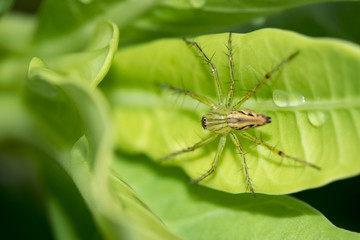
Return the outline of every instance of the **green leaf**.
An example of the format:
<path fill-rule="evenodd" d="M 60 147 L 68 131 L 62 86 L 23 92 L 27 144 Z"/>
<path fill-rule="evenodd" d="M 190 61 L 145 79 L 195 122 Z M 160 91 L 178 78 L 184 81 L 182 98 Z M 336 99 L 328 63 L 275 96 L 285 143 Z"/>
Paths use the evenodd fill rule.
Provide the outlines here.
<path fill-rule="evenodd" d="M 31 49 L 32 45 L 32 38 L 35 30 L 36 24 L 35 18 L 31 16 L 15 13 L 5 15 L 0 22 L 0 49 L 1 53 L 8 53 L 1 56 L 2 57 L 18 57 L 23 56 L 30 51 L 36 49 Z"/>
<path fill-rule="evenodd" d="M 318 39 L 308 38 L 294 33 L 272 29 L 266 29 L 247 34 L 233 34 L 234 72 L 236 81 L 235 101 L 255 86 L 264 75 L 292 53 L 300 51 L 299 55 L 272 76 L 265 86 L 258 90 L 242 107 L 266 114 L 272 118 L 272 123 L 249 132 L 288 154 L 320 166 L 320 171 L 277 156 L 268 150 L 245 139 L 239 138 L 246 153 L 250 177 L 257 193 L 282 194 L 320 186 L 335 180 L 360 174 L 360 163 L 356 158 L 359 154 L 360 134 L 358 121 L 360 110 L 360 87 L 357 78 L 359 74 L 360 52 L 358 47 L 349 43 L 330 39 Z M 117 129 L 117 145 L 121 150 L 134 153 L 144 153 L 155 160 L 192 145 L 211 133 L 201 128 L 201 116 L 208 112 L 209 108 L 185 96 L 178 96 L 171 92 L 161 90 L 154 83 L 163 83 L 180 88 L 184 88 L 217 101 L 213 80 L 208 67 L 195 51 L 182 41 L 169 39 L 122 50 L 116 55 L 111 73 L 102 87 L 111 101 L 115 114 L 114 119 Z M 200 183 L 209 187 L 229 192 L 238 193 L 247 191 L 241 158 L 230 139 L 216 170 L 212 176 L 205 179 Z M 227 51 L 228 34 L 219 34 L 199 37 L 195 39 L 217 67 L 223 91 L 226 93 L 229 87 L 229 73 Z M 191 178 L 195 179 L 209 170 L 216 150 L 216 143 L 167 161 L 168 163 L 182 167 Z"/>
<path fill-rule="evenodd" d="M 0 17 L 2 17 L 10 8 L 13 3 L 13 0 L 2 0 L 0 3 Z"/>
<path fill-rule="evenodd" d="M 83 1 L 72 0 L 64 2 L 60 2 L 55 0 L 48 0 L 44 2 L 40 16 L 40 22 L 36 37 L 41 40 L 52 39 L 56 37 L 62 40 L 59 44 L 66 46 L 64 42 L 71 43 L 71 39 L 75 38 L 79 39 L 78 43 L 81 43 L 86 35 L 82 34 L 87 31 L 90 23 L 105 19 L 110 19 L 118 25 L 122 32 L 126 33 L 120 41 L 123 44 L 133 44 L 140 41 L 146 41 L 157 38 L 174 36 L 179 37 L 186 35 L 198 34 L 228 30 L 256 18 L 267 16 L 289 8 L 319 2 L 323 2 L 323 0 L 306 0 L 262 1 L 240 0 L 233 1 L 211 0 L 180 0 L 176 1 L 150 0 L 133 0 L 121 1 L 109 0 L 105 1 L 101 0 Z M 68 40 L 61 39 L 65 35 Z"/>
<path fill-rule="evenodd" d="M 128 185 L 115 175 L 110 169 L 113 147 L 112 126 L 109 119 L 109 110 L 106 102 L 101 94 L 95 87 L 108 70 L 118 42 L 118 31 L 115 24 L 105 22 L 100 26 L 84 52 L 59 57 L 58 59 L 52 59 L 47 65 L 37 57 L 30 62 L 28 86 L 26 92 L 25 101 L 29 109 L 38 119 L 37 126 L 40 136 L 37 140 L 43 149 L 50 154 L 72 179 L 91 212 L 96 224 L 105 238 L 112 239 L 178 239 L 147 207 Z M 69 236 L 75 236 L 70 226 L 66 226 L 61 217 L 62 211 L 55 199 L 50 199 L 49 203 L 54 223 L 57 223 L 57 234 L 64 228 Z"/>
<path fill-rule="evenodd" d="M 255 199 L 249 194 L 233 195 L 193 185 L 183 184 L 183 175 L 176 169 L 165 169 L 140 156 L 136 158 L 119 154 L 116 162 L 113 167 L 136 191 L 162 219 L 167 225 L 185 239 L 205 239 L 209 240 L 216 239 L 293 239 L 360 239 L 360 234 L 338 228 L 331 224 L 321 213 L 300 201 L 288 196 L 270 196 L 259 193 Z"/>
<path fill-rule="evenodd" d="M 119 36 L 119 32 L 115 24 L 108 22 L 104 22 L 98 25 L 93 36 L 87 46 L 83 49 L 81 53 L 69 54 L 52 59 L 47 64 L 62 75 L 70 75 L 79 81 L 84 80 L 88 82 L 92 87 L 96 87 L 104 77 L 108 71 L 117 48 Z"/>
<path fill-rule="evenodd" d="M 354 2 L 327 2 L 307 5 L 300 7 L 288 9 L 275 15 L 249 22 L 233 30 L 235 32 L 250 32 L 262 28 L 279 28 L 293 31 L 310 36 L 318 37 L 323 36 L 338 38 L 358 43 L 360 43 L 360 32 L 351 26 L 360 24 L 359 18 L 357 18 L 355 13 L 360 12 L 360 6 L 359 2 L 352 1 Z"/>

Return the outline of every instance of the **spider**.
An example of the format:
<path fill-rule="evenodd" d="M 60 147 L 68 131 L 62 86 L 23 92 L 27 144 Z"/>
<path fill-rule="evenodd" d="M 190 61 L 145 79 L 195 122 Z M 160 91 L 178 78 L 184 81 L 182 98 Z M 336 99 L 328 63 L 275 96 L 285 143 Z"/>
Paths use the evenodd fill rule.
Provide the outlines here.
<path fill-rule="evenodd" d="M 255 192 L 251 182 L 248 168 L 244 152 L 241 144 L 237 136 L 238 135 L 266 148 L 280 156 L 311 167 L 320 170 L 320 167 L 308 162 L 287 154 L 243 130 L 255 128 L 266 124 L 271 123 L 271 118 L 263 114 L 258 113 L 254 111 L 240 108 L 243 103 L 253 96 L 260 87 L 265 84 L 268 79 L 284 65 L 289 62 L 299 54 L 299 50 L 293 53 L 264 75 L 260 81 L 249 91 L 237 101 L 233 102 L 235 87 L 232 45 L 232 35 L 230 32 L 227 45 L 228 51 L 228 61 L 230 77 L 230 87 L 226 99 L 224 99 L 216 67 L 208 56 L 204 52 L 197 42 L 184 39 L 187 44 L 194 47 L 210 69 L 215 83 L 219 103 L 215 104 L 212 100 L 204 96 L 199 95 L 191 91 L 174 87 L 166 84 L 160 84 L 164 88 L 179 93 L 184 94 L 211 108 L 209 112 L 202 116 L 201 123 L 203 128 L 214 133 L 208 137 L 185 149 L 171 153 L 159 160 L 161 163 L 171 158 L 184 153 L 193 151 L 210 143 L 220 138 L 216 153 L 210 169 L 197 178 L 192 180 L 193 183 L 198 183 L 213 173 L 216 169 L 224 149 L 228 135 L 239 152 L 242 160 L 245 179 L 250 190 L 255 198 Z"/>

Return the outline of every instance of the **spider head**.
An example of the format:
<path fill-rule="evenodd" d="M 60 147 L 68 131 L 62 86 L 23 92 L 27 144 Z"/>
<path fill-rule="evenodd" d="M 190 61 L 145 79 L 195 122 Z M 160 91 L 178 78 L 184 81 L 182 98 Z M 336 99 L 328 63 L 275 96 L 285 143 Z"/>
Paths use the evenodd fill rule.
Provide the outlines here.
<path fill-rule="evenodd" d="M 227 109 L 214 109 L 209 112 L 203 116 L 201 121 L 202 123 L 202 127 L 206 130 L 217 133 L 218 134 L 225 134 L 231 131 L 232 131 L 232 129 L 227 123 L 227 117 L 230 111 Z"/>
<path fill-rule="evenodd" d="M 207 127 L 207 121 L 206 116 L 203 116 L 201 121 L 203 129 L 205 129 L 206 131 Z"/>

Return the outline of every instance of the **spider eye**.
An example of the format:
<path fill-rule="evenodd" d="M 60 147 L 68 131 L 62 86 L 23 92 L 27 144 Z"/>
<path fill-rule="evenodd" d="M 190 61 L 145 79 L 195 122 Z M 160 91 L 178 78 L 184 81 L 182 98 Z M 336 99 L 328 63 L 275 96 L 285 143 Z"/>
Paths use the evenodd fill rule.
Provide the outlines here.
<path fill-rule="evenodd" d="M 201 121 L 202 125 L 203 128 L 206 129 L 207 129 L 207 121 L 205 116 L 203 116 Z"/>
<path fill-rule="evenodd" d="M 267 123 L 271 123 L 271 117 L 266 116 L 266 119 Z"/>

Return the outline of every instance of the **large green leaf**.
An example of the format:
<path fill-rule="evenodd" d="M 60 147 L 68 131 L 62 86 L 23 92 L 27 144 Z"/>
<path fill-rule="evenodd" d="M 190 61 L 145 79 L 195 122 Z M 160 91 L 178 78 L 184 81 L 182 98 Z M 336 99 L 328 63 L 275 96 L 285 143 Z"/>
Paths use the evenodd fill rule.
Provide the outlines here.
<path fill-rule="evenodd" d="M 249 132 L 289 154 L 320 166 L 320 171 L 271 154 L 269 150 L 243 139 L 240 140 L 245 150 L 250 175 L 256 192 L 272 194 L 282 194 L 320 186 L 332 181 L 358 174 L 360 170 L 360 164 L 358 160 L 360 139 L 359 125 L 357 121 L 360 113 L 360 87 L 356 77 L 359 75 L 360 51 L 358 47 L 349 43 L 328 39 L 312 39 L 294 33 L 272 29 L 266 29 L 247 34 L 233 34 L 234 72 L 236 81 L 235 100 L 240 98 L 250 89 L 269 71 L 284 59 L 296 51 L 300 51 L 299 55 L 271 77 L 267 84 L 257 91 L 256 95 L 242 106 L 265 114 L 272 117 L 272 123 Z M 181 40 L 161 40 L 149 44 L 122 50 L 116 55 L 112 71 L 103 87 L 113 106 L 118 135 L 118 147 L 125 151 L 136 153 L 144 153 L 156 160 L 170 153 L 192 145 L 210 134 L 200 126 L 201 116 L 210 110 L 188 97 L 179 96 L 167 91 L 161 91 L 154 83 L 164 83 L 177 87 L 187 89 L 217 101 L 213 81 L 208 68 L 194 50 Z M 241 158 L 229 139 L 220 163 L 214 174 L 200 183 L 207 186 L 229 192 L 239 193 L 247 191 Z M 228 34 L 202 36 L 195 39 L 212 59 L 218 70 L 222 88 L 226 92 L 229 87 L 229 72 L 227 60 L 227 46 Z M 168 161 L 183 168 L 192 179 L 197 178 L 210 168 L 216 149 L 216 143 Z"/>
<path fill-rule="evenodd" d="M 37 128 L 39 132 L 36 142 L 67 172 L 78 189 L 91 212 L 99 229 L 105 238 L 112 239 L 178 239 L 175 235 L 165 227 L 161 221 L 151 212 L 126 183 L 112 173 L 109 167 L 112 159 L 113 144 L 112 131 L 107 104 L 98 90 L 94 89 L 96 85 L 106 73 L 110 65 L 112 57 L 117 47 L 118 37 L 117 25 L 107 22 L 100 25 L 96 33 L 91 40 L 89 45 L 83 52 L 51 59 L 47 65 L 37 57 L 30 62 L 28 86 L 26 92 L 25 101 L 30 110 L 38 119 Z M 50 198 L 48 202 L 53 222 L 56 226 L 58 237 L 74 236 L 72 226 L 65 223 L 66 216 L 56 199 Z"/>
<path fill-rule="evenodd" d="M 176 169 L 164 169 L 142 157 L 133 158 L 129 156 L 118 154 L 117 162 L 113 166 L 120 176 L 128 182 L 136 191 L 162 219 L 167 225 L 185 239 L 207 240 L 218 239 L 228 240 L 237 239 L 346 239 L 360 239 L 359 234 L 343 230 L 332 225 L 321 213 L 300 201 L 288 196 L 269 196 L 262 194 L 258 194 L 256 200 L 249 194 L 233 195 L 193 185 L 185 185 L 182 181 L 183 175 Z"/>

